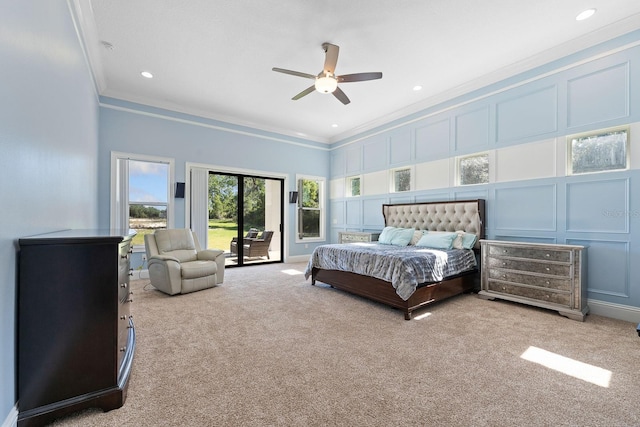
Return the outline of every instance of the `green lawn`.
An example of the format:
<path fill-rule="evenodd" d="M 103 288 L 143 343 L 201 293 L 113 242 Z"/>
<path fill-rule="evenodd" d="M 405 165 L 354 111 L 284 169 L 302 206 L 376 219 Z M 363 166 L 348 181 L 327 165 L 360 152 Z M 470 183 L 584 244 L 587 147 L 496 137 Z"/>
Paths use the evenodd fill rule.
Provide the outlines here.
<path fill-rule="evenodd" d="M 237 223 L 231 221 L 217 220 L 209 220 L 208 243 L 209 248 L 215 248 L 229 251 L 229 248 L 232 238 L 237 236 Z"/>
<path fill-rule="evenodd" d="M 237 224 L 236 222 L 220 220 L 209 220 L 208 240 L 210 248 L 216 248 L 228 251 L 232 238 L 237 236 Z M 137 228 L 133 241 L 133 245 L 144 245 L 144 235 L 152 233 L 156 230 L 154 229 Z"/>

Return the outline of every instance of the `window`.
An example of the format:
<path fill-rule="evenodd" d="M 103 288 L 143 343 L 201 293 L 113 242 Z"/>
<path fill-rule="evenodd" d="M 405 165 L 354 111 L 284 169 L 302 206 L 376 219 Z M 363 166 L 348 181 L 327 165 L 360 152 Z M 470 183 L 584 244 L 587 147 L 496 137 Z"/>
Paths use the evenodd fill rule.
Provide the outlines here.
<path fill-rule="evenodd" d="M 297 181 L 298 185 L 298 203 L 297 228 L 298 232 L 296 241 L 325 240 L 324 227 L 324 195 L 325 179 L 314 177 L 299 177 Z"/>
<path fill-rule="evenodd" d="M 392 192 L 400 192 L 411 191 L 411 183 L 412 177 L 411 168 L 399 168 L 391 171 L 392 175 Z"/>
<path fill-rule="evenodd" d="M 359 176 L 355 176 L 353 177 L 348 177 L 346 181 L 347 183 L 346 193 L 347 197 L 351 197 L 360 196 L 361 194 L 361 177 Z"/>
<path fill-rule="evenodd" d="M 464 185 L 483 184 L 489 182 L 489 157 L 487 153 L 486 153 L 458 158 L 458 181 L 459 185 Z"/>
<path fill-rule="evenodd" d="M 144 235 L 151 233 L 156 229 L 169 228 L 173 226 L 170 182 L 172 182 L 173 160 L 148 157 L 144 156 L 130 156 L 120 153 L 112 153 L 112 204 L 111 227 L 117 229 L 133 229 L 136 233 L 133 243 L 134 248 L 140 250 L 144 249 Z"/>
<path fill-rule="evenodd" d="M 629 160 L 627 155 L 628 149 L 629 132 L 628 128 L 618 128 L 614 129 L 602 130 L 595 133 L 569 136 L 568 141 L 569 158 L 568 174 L 578 174 L 627 169 Z"/>

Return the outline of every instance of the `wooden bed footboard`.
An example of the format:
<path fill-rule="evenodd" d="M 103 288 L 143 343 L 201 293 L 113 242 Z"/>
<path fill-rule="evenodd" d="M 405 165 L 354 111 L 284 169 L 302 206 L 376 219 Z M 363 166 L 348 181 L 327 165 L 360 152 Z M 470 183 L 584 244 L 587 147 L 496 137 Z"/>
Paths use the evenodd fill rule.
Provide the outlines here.
<path fill-rule="evenodd" d="M 462 293 L 473 291 L 479 275 L 478 270 L 473 270 L 443 281 L 418 287 L 409 299 L 405 301 L 398 296 L 391 283 L 376 278 L 365 276 L 350 272 L 331 270 L 325 270 L 313 267 L 312 272 L 312 285 L 319 281 L 338 289 L 342 290 L 400 309 L 404 314 L 405 320 L 411 320 L 413 310 Z"/>

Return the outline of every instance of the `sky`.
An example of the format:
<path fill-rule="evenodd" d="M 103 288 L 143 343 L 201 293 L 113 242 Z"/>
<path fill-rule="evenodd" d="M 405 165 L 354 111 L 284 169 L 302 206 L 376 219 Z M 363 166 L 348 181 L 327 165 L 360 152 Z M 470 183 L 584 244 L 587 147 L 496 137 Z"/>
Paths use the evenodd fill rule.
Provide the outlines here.
<path fill-rule="evenodd" d="M 141 161 L 129 160 L 129 202 L 158 202 L 167 203 L 168 199 L 168 176 L 169 166 L 165 163 L 161 163 Z"/>

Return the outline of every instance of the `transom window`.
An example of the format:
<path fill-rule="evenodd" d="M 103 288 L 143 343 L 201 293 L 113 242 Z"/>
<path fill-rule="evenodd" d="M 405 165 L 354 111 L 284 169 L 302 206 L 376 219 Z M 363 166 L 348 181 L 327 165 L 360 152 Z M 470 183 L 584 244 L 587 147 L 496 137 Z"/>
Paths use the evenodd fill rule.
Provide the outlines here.
<path fill-rule="evenodd" d="M 402 192 L 411 191 L 412 174 L 411 167 L 403 168 L 391 170 L 391 178 L 392 192 Z"/>
<path fill-rule="evenodd" d="M 587 134 L 574 135 L 567 138 L 569 154 L 568 157 L 569 162 L 568 169 L 568 174 L 578 174 L 627 169 L 629 164 L 628 152 L 629 128 L 615 128 L 613 129 L 607 129 Z"/>
<path fill-rule="evenodd" d="M 458 158 L 457 164 L 458 180 L 459 185 L 464 185 L 483 184 L 489 182 L 489 157 L 487 153 L 479 154 L 468 156 Z"/>
<path fill-rule="evenodd" d="M 348 177 L 346 181 L 346 195 L 349 197 L 361 196 L 361 176 L 354 176 L 352 177 Z"/>

